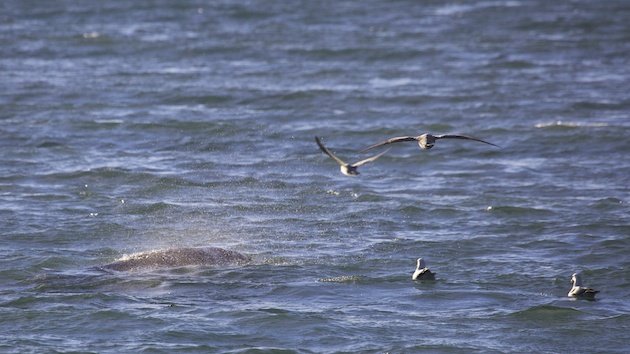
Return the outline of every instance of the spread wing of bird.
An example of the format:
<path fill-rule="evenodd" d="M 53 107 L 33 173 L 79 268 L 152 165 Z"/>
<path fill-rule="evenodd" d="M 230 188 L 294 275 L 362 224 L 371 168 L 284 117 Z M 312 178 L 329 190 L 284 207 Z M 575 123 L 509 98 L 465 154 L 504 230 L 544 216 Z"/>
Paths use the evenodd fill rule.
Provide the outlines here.
<path fill-rule="evenodd" d="M 360 151 L 364 152 L 380 146 L 396 143 L 408 141 L 413 141 L 417 140 L 417 137 L 409 136 L 403 136 L 399 137 L 394 137 L 378 143 L 372 145 L 365 148 Z"/>
<path fill-rule="evenodd" d="M 391 149 L 388 149 L 376 155 L 354 163 L 353 162 L 352 166 L 357 167 L 359 167 L 367 163 L 374 161 L 379 158 L 390 150 Z"/>
<path fill-rule="evenodd" d="M 500 147 L 497 145 L 484 140 L 469 136 L 465 135 L 451 134 L 445 134 L 443 135 L 439 135 L 433 136 L 437 139 L 458 139 L 471 140 L 480 142 L 498 147 Z"/>
<path fill-rule="evenodd" d="M 320 149 L 326 154 L 333 159 L 339 164 L 342 165 L 346 165 L 346 162 L 345 162 L 336 156 L 326 147 L 323 144 L 320 140 L 319 137 L 315 137 L 315 140 Z"/>

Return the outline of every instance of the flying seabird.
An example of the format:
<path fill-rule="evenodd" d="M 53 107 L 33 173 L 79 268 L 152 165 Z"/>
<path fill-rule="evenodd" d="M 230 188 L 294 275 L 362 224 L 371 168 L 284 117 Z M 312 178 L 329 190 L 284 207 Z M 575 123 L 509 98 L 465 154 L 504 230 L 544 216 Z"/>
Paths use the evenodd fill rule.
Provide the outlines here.
<path fill-rule="evenodd" d="M 432 273 L 426 265 L 424 260 L 422 258 L 418 258 L 417 261 L 417 266 L 415 271 L 412 276 L 412 280 L 435 280 L 435 274 L 437 273 Z"/>
<path fill-rule="evenodd" d="M 351 176 L 355 176 L 359 174 L 357 168 L 367 163 L 374 161 L 386 153 L 389 149 L 379 154 L 363 160 L 350 164 L 345 162 L 336 156 L 327 148 L 323 145 L 319 138 L 320 137 L 315 137 L 315 140 L 321 150 L 326 154 L 337 162 L 340 166 L 340 170 L 344 175 Z"/>
<path fill-rule="evenodd" d="M 361 152 L 364 152 L 380 146 L 396 143 L 408 141 L 417 141 L 420 149 L 427 150 L 431 149 L 434 145 L 437 140 L 442 139 L 456 139 L 471 140 L 480 142 L 498 147 L 498 145 L 473 137 L 465 135 L 452 134 L 434 135 L 427 133 L 417 136 L 408 136 L 394 137 L 381 142 L 375 144 L 361 150 Z"/>
<path fill-rule="evenodd" d="M 568 294 L 569 297 L 582 298 L 591 300 L 595 300 L 595 295 L 600 291 L 595 290 L 591 288 L 581 286 L 583 285 L 582 280 L 580 274 L 574 273 L 571 278 L 572 287 Z"/>

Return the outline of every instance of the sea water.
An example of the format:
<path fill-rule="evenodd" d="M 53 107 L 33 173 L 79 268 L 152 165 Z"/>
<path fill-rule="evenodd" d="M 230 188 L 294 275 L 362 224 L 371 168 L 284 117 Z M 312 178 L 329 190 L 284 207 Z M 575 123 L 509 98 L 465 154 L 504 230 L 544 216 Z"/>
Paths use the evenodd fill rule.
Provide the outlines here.
<path fill-rule="evenodd" d="M 0 3 L 0 352 L 51 352 L 301 352 L 305 353 L 382 352 L 628 352 L 630 343 L 630 51 L 630 4 L 626 1 L 185 1 L 43 2 L 15 0 Z M 253 256 L 248 266 L 197 266 L 124 272 L 102 272 L 98 267 L 135 252 L 203 246 L 220 247 Z M 360 153 L 360 149 L 390 137 L 425 134 L 465 133 L 497 144 L 500 148 L 472 141 L 440 139 L 432 150 L 420 150 L 414 142 L 395 144 L 379 161 L 360 167 L 358 177 L 342 176 L 336 163 L 317 148 L 316 135 L 339 157 L 351 163 L 383 150 Z M 597 301 L 577 301 L 567 297 L 573 272 L 581 272 L 586 285 L 600 290 Z M 433 282 L 412 282 L 416 258 L 423 257 L 438 279 Z"/>

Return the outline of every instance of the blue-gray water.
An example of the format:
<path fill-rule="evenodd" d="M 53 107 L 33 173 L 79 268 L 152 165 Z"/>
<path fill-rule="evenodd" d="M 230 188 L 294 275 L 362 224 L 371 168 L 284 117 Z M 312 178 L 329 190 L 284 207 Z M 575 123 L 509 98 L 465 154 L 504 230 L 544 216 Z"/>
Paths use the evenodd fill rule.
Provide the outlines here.
<path fill-rule="evenodd" d="M 315 352 L 628 352 L 630 340 L 630 3 L 626 1 L 93 1 L 8 1 L 0 4 L 0 352 L 38 352 Z M 193 267 L 141 272 L 102 273 L 93 268 L 137 251 L 214 245 L 254 256 L 249 266 Z M 396 144 L 382 159 L 363 167 L 355 179 L 341 175 L 337 165 L 319 151 L 313 139 L 316 134 L 341 157 L 352 161 L 366 156 L 357 151 L 387 137 L 425 133 L 467 133 L 501 145 L 501 149 L 471 141 L 439 141 L 434 149 L 422 151 L 413 143 Z M 570 275 L 580 270 L 587 285 L 601 290 L 596 302 L 569 300 Z M 439 279 L 434 282 L 411 282 L 416 257 L 424 257 Z"/>

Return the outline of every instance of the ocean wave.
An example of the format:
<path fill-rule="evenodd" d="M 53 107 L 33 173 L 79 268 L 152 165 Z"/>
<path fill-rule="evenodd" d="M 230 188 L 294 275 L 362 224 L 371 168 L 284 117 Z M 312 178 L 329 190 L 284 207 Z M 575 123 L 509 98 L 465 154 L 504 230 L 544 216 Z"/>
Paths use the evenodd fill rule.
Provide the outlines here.
<path fill-rule="evenodd" d="M 339 276 L 323 278 L 320 278 L 316 281 L 320 282 L 329 283 L 336 283 L 355 284 L 359 283 L 365 280 L 363 276 L 355 275 L 345 275 L 343 276 Z"/>
<path fill-rule="evenodd" d="M 409 85 L 415 82 L 410 78 L 398 78 L 390 79 L 376 78 L 370 80 L 369 83 L 372 87 L 379 88 L 389 88 Z"/>
<path fill-rule="evenodd" d="M 162 202 L 155 202 L 157 203 L 135 204 L 128 203 L 126 209 L 125 207 L 125 212 L 129 214 L 136 215 L 144 215 L 158 212 L 162 212 L 170 209 L 171 208 L 175 207 L 175 205 L 170 203 Z"/>
<path fill-rule="evenodd" d="M 598 210 L 615 210 L 621 208 L 627 208 L 623 200 L 615 197 L 608 197 L 606 198 L 599 199 L 594 202 L 590 204 L 591 207 Z"/>
<path fill-rule="evenodd" d="M 495 7 L 515 7 L 522 6 L 522 3 L 519 1 L 485 1 L 470 5 L 452 4 L 445 5 L 436 9 L 435 14 L 440 16 L 444 16 L 461 15 L 465 13 L 486 8 Z"/>
<path fill-rule="evenodd" d="M 125 120 L 121 119 L 96 119 L 95 118 L 94 123 L 102 125 L 114 126 L 119 125 L 125 123 Z"/>
<path fill-rule="evenodd" d="M 542 216 L 548 216 L 553 214 L 553 211 L 545 208 L 524 207 L 518 206 L 510 206 L 506 205 L 502 206 L 490 206 L 486 207 L 486 211 L 500 215 L 513 216 L 531 216 L 535 215 Z"/>
<path fill-rule="evenodd" d="M 577 318 L 585 314 L 581 311 L 571 307 L 565 307 L 547 304 L 542 305 L 538 305 L 512 313 L 511 316 L 522 320 L 529 320 L 555 323 L 559 322 L 563 322 Z"/>
<path fill-rule="evenodd" d="M 608 127 L 609 125 L 608 123 L 600 122 L 584 122 L 564 121 L 558 120 L 558 121 L 538 123 L 534 125 L 537 128 L 568 128 L 595 127 Z"/>

